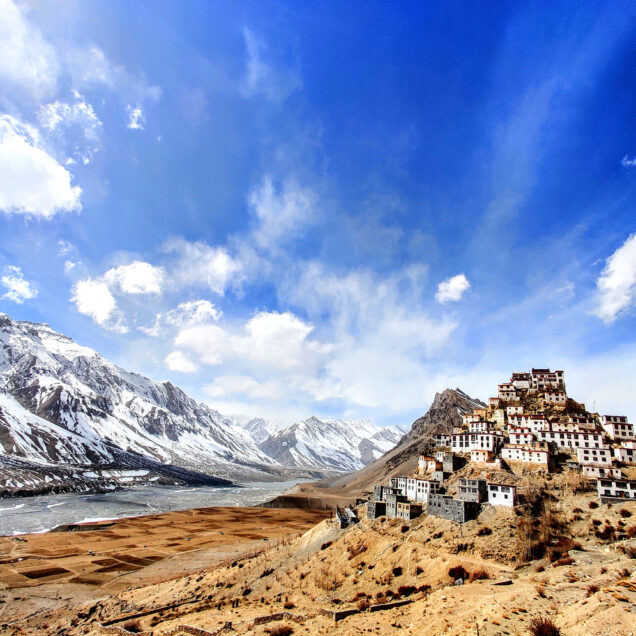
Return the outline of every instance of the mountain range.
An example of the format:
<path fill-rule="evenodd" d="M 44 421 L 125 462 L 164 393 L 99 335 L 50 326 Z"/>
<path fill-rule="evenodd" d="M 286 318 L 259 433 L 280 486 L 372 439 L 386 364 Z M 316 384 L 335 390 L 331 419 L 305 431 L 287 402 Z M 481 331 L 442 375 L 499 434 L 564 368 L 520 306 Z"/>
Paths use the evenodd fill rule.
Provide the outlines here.
<path fill-rule="evenodd" d="M 398 427 L 384 429 L 364 420 L 333 420 L 314 417 L 288 426 L 261 418 L 227 417 L 204 404 L 198 403 L 170 382 L 156 382 L 115 365 L 95 351 L 78 344 L 44 324 L 13 320 L 0 312 L 0 494 L 97 489 L 141 483 L 193 483 L 222 484 L 232 480 L 276 479 L 293 476 L 318 477 L 327 473 L 357 470 L 378 457 L 398 442 L 406 431 Z"/>

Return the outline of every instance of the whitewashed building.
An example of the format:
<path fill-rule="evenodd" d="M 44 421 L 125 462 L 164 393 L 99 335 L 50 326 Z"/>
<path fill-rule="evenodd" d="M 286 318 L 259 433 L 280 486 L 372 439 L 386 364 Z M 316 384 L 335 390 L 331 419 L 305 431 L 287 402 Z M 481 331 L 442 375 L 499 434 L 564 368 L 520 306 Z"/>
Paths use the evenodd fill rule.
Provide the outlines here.
<path fill-rule="evenodd" d="M 618 448 L 614 448 L 614 454 L 616 459 L 620 462 L 627 465 L 636 465 L 636 448 L 630 448 L 625 443 Z"/>
<path fill-rule="evenodd" d="M 440 483 L 433 480 L 411 478 L 407 478 L 406 495 L 409 500 L 424 503 L 428 502 L 429 493 L 439 493 L 441 488 Z"/>
<path fill-rule="evenodd" d="M 608 436 L 613 440 L 631 440 L 635 439 L 635 434 L 634 425 L 628 422 L 626 416 L 618 416 L 602 415 L 600 419 L 601 426 Z"/>
<path fill-rule="evenodd" d="M 507 461 L 514 461 L 528 463 L 544 469 L 550 471 L 550 454 L 547 449 L 532 447 L 517 445 L 505 445 L 501 451 L 501 458 Z"/>
<path fill-rule="evenodd" d="M 612 450 L 608 447 L 603 448 L 577 448 L 577 454 L 578 462 L 582 465 L 586 464 L 587 465 L 611 466 L 612 462 Z"/>
<path fill-rule="evenodd" d="M 531 374 L 524 372 L 513 372 L 510 383 L 517 389 L 520 390 L 528 390 L 531 386 Z"/>
<path fill-rule="evenodd" d="M 488 463 L 494 461 L 495 455 L 493 451 L 483 450 L 470 450 L 470 456 L 471 462 L 484 463 Z"/>
<path fill-rule="evenodd" d="M 509 383 L 505 383 L 498 385 L 498 400 L 505 402 L 514 402 L 518 400 L 518 394 L 516 389 L 513 384 Z"/>
<path fill-rule="evenodd" d="M 511 444 L 521 445 L 533 443 L 531 442 L 534 441 L 534 436 L 529 428 L 523 428 L 509 427 L 508 430 L 509 439 Z"/>
<path fill-rule="evenodd" d="M 498 432 L 491 432 L 487 433 L 468 433 L 452 434 L 451 447 L 452 452 L 464 453 L 468 453 L 473 450 L 477 450 L 490 451 L 494 453 L 502 446 L 505 441 L 504 436 Z"/>
<path fill-rule="evenodd" d="M 494 428 L 493 422 L 480 420 L 476 420 L 478 421 L 473 421 L 469 422 L 468 427 L 470 433 L 491 432 Z"/>
<path fill-rule="evenodd" d="M 420 474 L 428 473 L 434 471 L 437 463 L 435 458 L 421 454 L 420 454 L 418 458 L 418 470 Z"/>
<path fill-rule="evenodd" d="M 433 438 L 436 446 L 440 446 L 444 447 L 446 446 L 450 446 L 451 440 L 451 435 L 447 434 L 434 434 Z"/>
<path fill-rule="evenodd" d="M 556 444 L 560 448 L 600 448 L 604 447 L 603 439 L 603 435 L 599 433 L 585 432 L 567 432 L 545 431 L 540 430 L 535 433 L 538 440 Z"/>
<path fill-rule="evenodd" d="M 554 390 L 545 391 L 544 396 L 544 400 L 549 404 L 560 406 L 565 406 L 567 402 L 567 396 L 564 391 Z"/>
<path fill-rule="evenodd" d="M 508 417 L 512 416 L 513 415 L 522 415 L 524 411 L 522 405 L 512 405 L 506 407 L 506 413 Z"/>
<path fill-rule="evenodd" d="M 390 487 L 395 489 L 402 495 L 406 495 L 407 485 L 407 477 L 392 477 L 390 480 Z"/>
<path fill-rule="evenodd" d="M 487 483 L 488 495 L 488 504 L 511 507 L 515 506 L 516 492 L 516 486 L 492 483 Z"/>
<path fill-rule="evenodd" d="M 607 498 L 615 498 L 636 500 L 636 481 L 632 480 L 612 479 L 599 479 L 597 482 L 597 488 L 600 499 Z"/>
<path fill-rule="evenodd" d="M 583 465 L 581 468 L 582 474 L 589 478 L 594 478 L 598 479 L 600 478 L 619 479 L 622 477 L 621 470 L 618 468 L 594 465 Z"/>
<path fill-rule="evenodd" d="M 564 376 L 564 372 L 561 370 L 550 371 L 550 369 L 537 369 L 533 368 L 531 372 L 531 388 L 533 388 L 540 391 L 548 389 L 565 389 Z"/>

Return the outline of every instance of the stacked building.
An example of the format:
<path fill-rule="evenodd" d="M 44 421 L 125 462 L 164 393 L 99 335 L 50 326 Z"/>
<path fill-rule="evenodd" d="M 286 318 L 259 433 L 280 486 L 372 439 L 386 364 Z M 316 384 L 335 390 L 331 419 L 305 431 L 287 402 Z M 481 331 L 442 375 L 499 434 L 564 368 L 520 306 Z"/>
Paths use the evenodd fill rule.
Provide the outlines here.
<path fill-rule="evenodd" d="M 456 498 L 446 494 L 444 485 L 452 474 L 468 462 L 484 469 L 508 467 L 514 472 L 529 470 L 552 472 L 559 466 L 579 471 L 587 478 L 596 479 L 599 496 L 604 502 L 636 498 L 636 481 L 625 479 L 621 467 L 636 466 L 636 435 L 634 426 L 625 416 L 603 415 L 588 412 L 583 405 L 568 399 L 563 371 L 534 368 L 529 372 L 514 372 L 509 381 L 498 385 L 497 396 L 489 399 L 488 408 L 480 408 L 462 416 L 462 424 L 453 428 L 451 433 L 434 435 L 435 448 L 432 453 L 419 455 L 417 476 L 392 477 L 388 486 L 376 486 L 373 499 L 368 505 L 368 517 L 373 518 L 384 516 L 410 519 L 422 514 L 425 505 L 428 513 L 461 522 L 474 518 L 484 504 L 514 506 L 516 495 L 515 486 L 478 480 L 458 479 Z"/>

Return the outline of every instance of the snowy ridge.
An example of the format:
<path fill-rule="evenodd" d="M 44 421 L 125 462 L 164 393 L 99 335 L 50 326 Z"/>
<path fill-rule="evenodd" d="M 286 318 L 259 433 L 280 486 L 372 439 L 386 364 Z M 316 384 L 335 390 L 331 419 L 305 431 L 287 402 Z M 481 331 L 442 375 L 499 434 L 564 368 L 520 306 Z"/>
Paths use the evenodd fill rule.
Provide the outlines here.
<path fill-rule="evenodd" d="M 329 470 L 341 472 L 355 471 L 370 463 L 395 446 L 406 431 L 398 427 L 381 428 L 366 420 L 339 420 L 311 417 L 272 434 L 259 445 L 260 449 L 278 462 L 286 466 Z"/>
<path fill-rule="evenodd" d="M 5 314 L 0 314 L 0 453 L 30 462 L 80 464 L 102 464 L 117 461 L 118 453 L 132 451 L 159 463 L 170 464 L 229 478 L 254 477 L 272 472 L 272 459 L 260 450 L 248 432 L 205 405 L 196 402 L 169 382 L 156 382 L 116 366 L 91 349 L 77 344 L 67 337 L 52 330 L 48 325 L 14 321 Z"/>

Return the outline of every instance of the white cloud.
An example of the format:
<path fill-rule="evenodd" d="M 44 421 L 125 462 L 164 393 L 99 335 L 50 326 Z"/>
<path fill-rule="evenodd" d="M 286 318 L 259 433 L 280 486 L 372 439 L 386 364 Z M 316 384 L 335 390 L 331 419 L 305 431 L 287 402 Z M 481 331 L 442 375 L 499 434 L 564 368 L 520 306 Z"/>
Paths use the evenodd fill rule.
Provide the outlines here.
<path fill-rule="evenodd" d="M 237 396 L 244 396 L 248 398 L 257 400 L 266 399 L 274 399 L 279 396 L 280 392 L 278 387 L 275 382 L 260 382 L 249 376 L 245 375 L 226 375 L 215 378 L 214 382 L 203 387 L 204 392 L 214 398 L 229 398 Z"/>
<path fill-rule="evenodd" d="M 625 167 L 632 167 L 636 166 L 636 157 L 629 159 L 628 155 L 625 155 L 621 161 L 621 165 Z"/>
<path fill-rule="evenodd" d="M 255 241 L 260 247 L 272 250 L 279 244 L 283 244 L 302 234 L 313 217 L 316 200 L 316 196 L 311 190 L 301 187 L 292 180 L 288 180 L 283 183 L 281 188 L 277 193 L 270 176 L 266 175 L 263 179 L 261 186 L 250 194 L 249 199 L 250 206 L 258 222 L 258 226 L 254 232 L 253 237 Z"/>
<path fill-rule="evenodd" d="M 117 305 L 116 301 L 105 282 L 91 278 L 78 281 L 73 287 L 71 301 L 75 303 L 77 311 L 92 318 L 100 327 L 123 334 L 128 332 L 123 316 Z"/>
<path fill-rule="evenodd" d="M 128 294 L 157 294 L 161 293 L 164 280 L 164 273 L 163 268 L 154 266 L 148 263 L 140 261 L 134 261 L 133 263 L 116 267 L 109 270 L 104 274 L 104 279 L 107 284 L 118 289 L 123 293 Z"/>
<path fill-rule="evenodd" d="M 23 273 L 20 267 L 14 266 L 5 266 L 3 275 L 0 280 L 2 284 L 8 291 L 2 296 L 21 305 L 26 300 L 34 298 L 38 295 L 38 291 L 23 277 Z"/>
<path fill-rule="evenodd" d="M 176 308 L 164 313 L 159 313 L 155 318 L 154 324 L 150 327 L 140 327 L 140 330 L 148 335 L 156 337 L 163 335 L 167 327 L 181 327 L 212 322 L 216 322 L 222 317 L 222 312 L 207 300 L 197 300 L 180 303 Z"/>
<path fill-rule="evenodd" d="M 290 312 L 259 312 L 249 319 L 242 329 L 235 333 L 216 325 L 204 325 L 188 327 L 180 331 L 175 340 L 176 346 L 193 354 L 203 365 L 219 365 L 225 363 L 239 363 L 254 368 L 267 368 L 285 370 L 302 367 L 313 368 L 318 360 L 331 350 L 329 346 L 310 339 L 309 335 L 313 330 L 313 326 L 303 321 Z"/>
<path fill-rule="evenodd" d="M 264 46 L 249 29 L 243 28 L 243 35 L 247 53 L 246 68 L 246 74 L 243 81 L 242 92 L 245 97 L 252 97 L 260 94 L 273 102 L 283 102 L 294 92 L 302 87 L 301 77 L 296 72 L 284 69 L 276 70 L 269 64 L 264 61 L 263 56 Z"/>
<path fill-rule="evenodd" d="M 465 292 L 470 288 L 470 284 L 466 276 L 462 273 L 449 278 L 445 280 L 438 285 L 438 290 L 435 296 L 436 300 L 440 303 L 455 302 L 460 300 Z"/>
<path fill-rule="evenodd" d="M 1 115 L 0 120 L 0 210 L 5 212 L 30 215 L 49 219 L 59 212 L 81 209 L 80 197 L 82 189 L 71 184 L 71 174 L 40 146 L 37 132 L 30 127 L 7 115 Z"/>
<path fill-rule="evenodd" d="M 185 286 L 203 286 L 220 295 L 224 295 L 226 289 L 231 288 L 238 289 L 244 278 L 244 273 L 242 263 L 232 257 L 225 247 L 212 247 L 203 242 L 189 242 L 182 239 L 173 239 L 164 246 L 164 251 L 170 254 L 175 254 L 177 259 L 169 268 L 170 280 L 174 287 L 179 288 Z"/>
<path fill-rule="evenodd" d="M 137 104 L 136 106 L 128 105 L 127 104 L 126 111 L 128 115 L 128 119 L 127 128 L 134 130 L 143 130 L 145 122 L 145 116 L 141 105 Z"/>
<path fill-rule="evenodd" d="M 611 323 L 623 312 L 636 304 L 636 233 L 627 238 L 624 244 L 607 259 L 605 267 L 597 282 L 599 301 L 595 314 L 606 323 Z"/>
<path fill-rule="evenodd" d="M 197 371 L 199 367 L 186 356 L 183 352 L 176 350 L 167 355 L 165 359 L 165 364 L 170 370 L 182 373 L 193 373 Z"/>
<path fill-rule="evenodd" d="M 0 0 L 0 77 L 7 87 L 18 87 L 38 97 L 43 97 L 55 90 L 59 69 L 59 64 L 55 50 L 44 40 L 40 31 L 27 20 L 20 6 L 10 0 Z"/>

